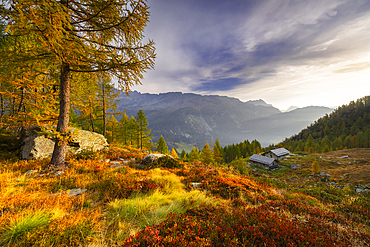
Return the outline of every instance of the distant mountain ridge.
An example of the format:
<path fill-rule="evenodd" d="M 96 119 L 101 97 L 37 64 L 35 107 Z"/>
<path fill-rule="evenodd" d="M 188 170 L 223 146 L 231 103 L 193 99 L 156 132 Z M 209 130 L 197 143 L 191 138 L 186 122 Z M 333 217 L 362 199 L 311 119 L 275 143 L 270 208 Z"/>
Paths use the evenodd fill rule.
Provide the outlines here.
<path fill-rule="evenodd" d="M 194 145 L 202 148 L 207 141 L 212 146 L 217 137 L 221 145 L 225 145 L 240 142 L 247 139 L 251 140 L 256 139 L 264 145 L 268 145 L 272 142 L 276 143 L 288 136 L 295 134 L 318 118 L 330 112 L 330 108 L 321 107 L 315 108 L 316 107 L 298 109 L 289 113 L 283 113 L 278 109 L 268 104 L 262 100 L 243 102 L 235 98 L 214 95 L 204 96 L 198 94 L 177 92 L 156 94 L 141 93 L 134 91 L 127 98 L 124 94 L 119 97 L 120 101 L 118 105 L 118 110 L 122 111 L 126 110 L 128 116 L 135 116 L 139 109 L 143 109 L 146 114 L 153 136 L 153 140 L 157 141 L 162 134 L 170 147 L 179 147 L 183 145 Z"/>
<path fill-rule="evenodd" d="M 296 109 L 298 109 L 298 107 L 296 106 L 291 106 L 286 110 L 282 112 L 288 112 L 292 111 Z"/>
<path fill-rule="evenodd" d="M 251 100 L 247 101 L 247 103 L 251 103 L 256 106 L 272 106 L 271 104 L 267 104 L 266 102 L 261 99 L 257 100 Z"/>

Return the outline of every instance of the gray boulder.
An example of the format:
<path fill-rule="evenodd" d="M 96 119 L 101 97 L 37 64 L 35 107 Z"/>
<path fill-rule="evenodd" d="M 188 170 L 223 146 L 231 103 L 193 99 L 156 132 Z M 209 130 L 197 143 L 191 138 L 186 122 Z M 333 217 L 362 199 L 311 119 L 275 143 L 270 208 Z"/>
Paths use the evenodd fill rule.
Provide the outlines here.
<path fill-rule="evenodd" d="M 39 159 L 47 157 L 51 157 L 51 155 L 53 151 L 55 142 L 52 140 L 47 138 L 43 135 L 38 135 L 37 131 L 40 131 L 40 129 L 34 126 L 26 133 L 25 138 L 22 143 L 20 155 L 22 160 L 23 159 Z"/>
<path fill-rule="evenodd" d="M 106 148 L 109 146 L 106 139 L 103 135 L 94 132 L 83 130 L 79 130 L 75 128 L 71 128 L 72 138 L 72 142 L 68 144 L 73 147 L 78 148 L 73 151 L 74 153 L 78 153 L 84 150 L 98 151 Z"/>
<path fill-rule="evenodd" d="M 178 164 L 176 160 L 171 156 L 170 155 L 158 154 L 150 154 L 146 156 L 145 156 L 140 163 L 135 165 L 136 168 L 141 169 L 147 169 L 147 168 L 152 166 L 155 161 L 163 157 L 167 157 L 164 159 L 168 162 L 169 161 L 172 165 L 177 164 Z M 169 166 L 164 165 L 167 167 Z"/>
<path fill-rule="evenodd" d="M 44 135 L 39 134 L 40 128 L 33 125 L 26 134 L 21 147 L 21 159 L 39 159 L 44 158 L 51 157 L 54 149 L 55 141 L 48 137 Z M 71 128 L 70 130 L 72 134 L 72 141 L 68 143 L 67 153 L 78 153 L 85 150 L 97 151 L 108 147 L 108 144 L 104 136 L 97 133 L 92 132 L 83 130 L 79 130 L 75 128 Z"/>
<path fill-rule="evenodd" d="M 146 156 L 142 159 L 142 160 L 140 164 L 145 167 L 148 166 L 152 165 L 154 161 L 161 157 L 167 156 L 163 154 L 150 154 Z"/>
<path fill-rule="evenodd" d="M 301 165 L 296 165 L 294 164 L 290 166 L 290 169 L 295 170 L 301 168 Z"/>

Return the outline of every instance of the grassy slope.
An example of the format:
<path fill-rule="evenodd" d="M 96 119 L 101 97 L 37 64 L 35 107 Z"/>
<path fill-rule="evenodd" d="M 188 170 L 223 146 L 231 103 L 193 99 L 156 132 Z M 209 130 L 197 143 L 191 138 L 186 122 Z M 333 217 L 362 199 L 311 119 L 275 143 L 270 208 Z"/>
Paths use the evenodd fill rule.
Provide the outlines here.
<path fill-rule="evenodd" d="M 30 161 L 18 161 L 7 156 L 0 162 L 0 246 L 186 246 L 240 246 L 261 246 L 265 244 L 269 246 L 367 246 L 370 242 L 370 209 L 369 196 L 354 193 L 351 187 L 346 186 L 341 189 L 334 187 L 314 176 L 310 179 L 313 156 L 289 158 L 282 163 L 286 166 L 274 172 L 268 172 L 261 169 L 238 169 L 250 175 L 243 175 L 231 167 L 218 167 L 206 166 L 200 163 L 185 164 L 184 168 L 168 169 L 137 170 L 128 166 L 115 168 L 105 159 L 116 160 L 120 158 L 128 160 L 133 157 L 139 160 L 145 155 L 138 150 L 116 148 L 109 151 L 97 153 L 87 153 L 67 158 L 71 167 L 61 175 L 49 174 L 42 176 L 37 172 L 30 175 L 24 175 L 28 170 L 38 170 L 50 160 Z M 317 157 L 322 170 L 333 175 L 338 183 L 355 185 L 355 172 L 369 170 L 368 156 L 370 150 L 357 150 L 356 158 L 350 156 L 347 165 L 332 162 L 340 153 L 327 153 L 333 157 Z M 78 196 L 68 196 L 76 188 L 87 190 Z M 290 170 L 289 165 L 294 163 L 302 165 L 302 169 Z M 198 182 L 202 185 L 197 188 L 192 188 L 192 182 Z M 370 183 L 365 176 L 360 183 Z M 349 173 L 343 179 L 338 177 L 343 173 Z"/>

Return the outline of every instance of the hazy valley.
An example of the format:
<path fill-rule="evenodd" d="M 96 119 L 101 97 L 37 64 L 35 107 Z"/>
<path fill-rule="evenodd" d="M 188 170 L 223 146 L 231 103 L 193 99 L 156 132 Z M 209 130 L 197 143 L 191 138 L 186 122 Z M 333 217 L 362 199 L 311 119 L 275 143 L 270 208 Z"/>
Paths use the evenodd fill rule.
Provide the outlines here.
<path fill-rule="evenodd" d="M 196 146 L 201 147 L 207 142 L 211 144 L 218 138 L 221 145 L 225 145 L 241 142 L 245 140 L 252 140 L 257 139 L 263 146 L 267 146 L 273 143 L 277 144 L 285 138 L 297 133 L 301 130 L 309 125 L 319 118 L 332 111 L 330 108 L 314 106 L 295 109 L 289 112 L 282 112 L 278 109 L 266 103 L 262 100 L 243 102 L 238 99 L 222 96 L 204 96 L 188 93 L 141 94 L 135 91 L 131 93 L 129 98 L 122 94 L 119 98 L 118 110 L 122 111 L 126 110 L 128 116 L 135 116 L 139 109 L 143 109 L 146 114 L 153 136 L 153 141 L 157 141 L 162 134 L 170 147 Z"/>

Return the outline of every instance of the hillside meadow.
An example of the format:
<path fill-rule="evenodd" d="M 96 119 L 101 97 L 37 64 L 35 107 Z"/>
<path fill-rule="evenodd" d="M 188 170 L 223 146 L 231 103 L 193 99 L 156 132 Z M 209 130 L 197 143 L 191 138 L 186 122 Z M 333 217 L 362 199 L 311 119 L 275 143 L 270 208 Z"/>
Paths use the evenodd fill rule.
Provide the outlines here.
<path fill-rule="evenodd" d="M 146 153 L 130 147 L 111 147 L 110 150 L 93 153 L 88 152 L 67 156 L 68 165 L 64 170 L 42 173 L 42 167 L 48 163 L 50 159 L 24 161 L 15 157 L 14 152 L 2 151 L 0 167 L 0 246 L 370 246 L 370 200 L 368 193 L 356 193 L 346 185 L 342 188 L 332 186 L 326 182 L 318 182 L 312 179 L 311 183 L 303 183 L 305 176 L 309 176 L 311 163 L 316 158 L 324 170 L 329 157 L 301 156 L 292 156 L 283 161 L 281 169 L 271 172 L 256 168 L 247 167 L 244 159 L 237 160 L 228 165 L 212 166 L 196 161 L 185 163 L 179 159 L 175 162 L 159 163 L 147 170 L 137 170 L 134 165 L 144 157 Z M 289 164 L 302 164 L 301 169 L 296 171 L 288 169 Z"/>

